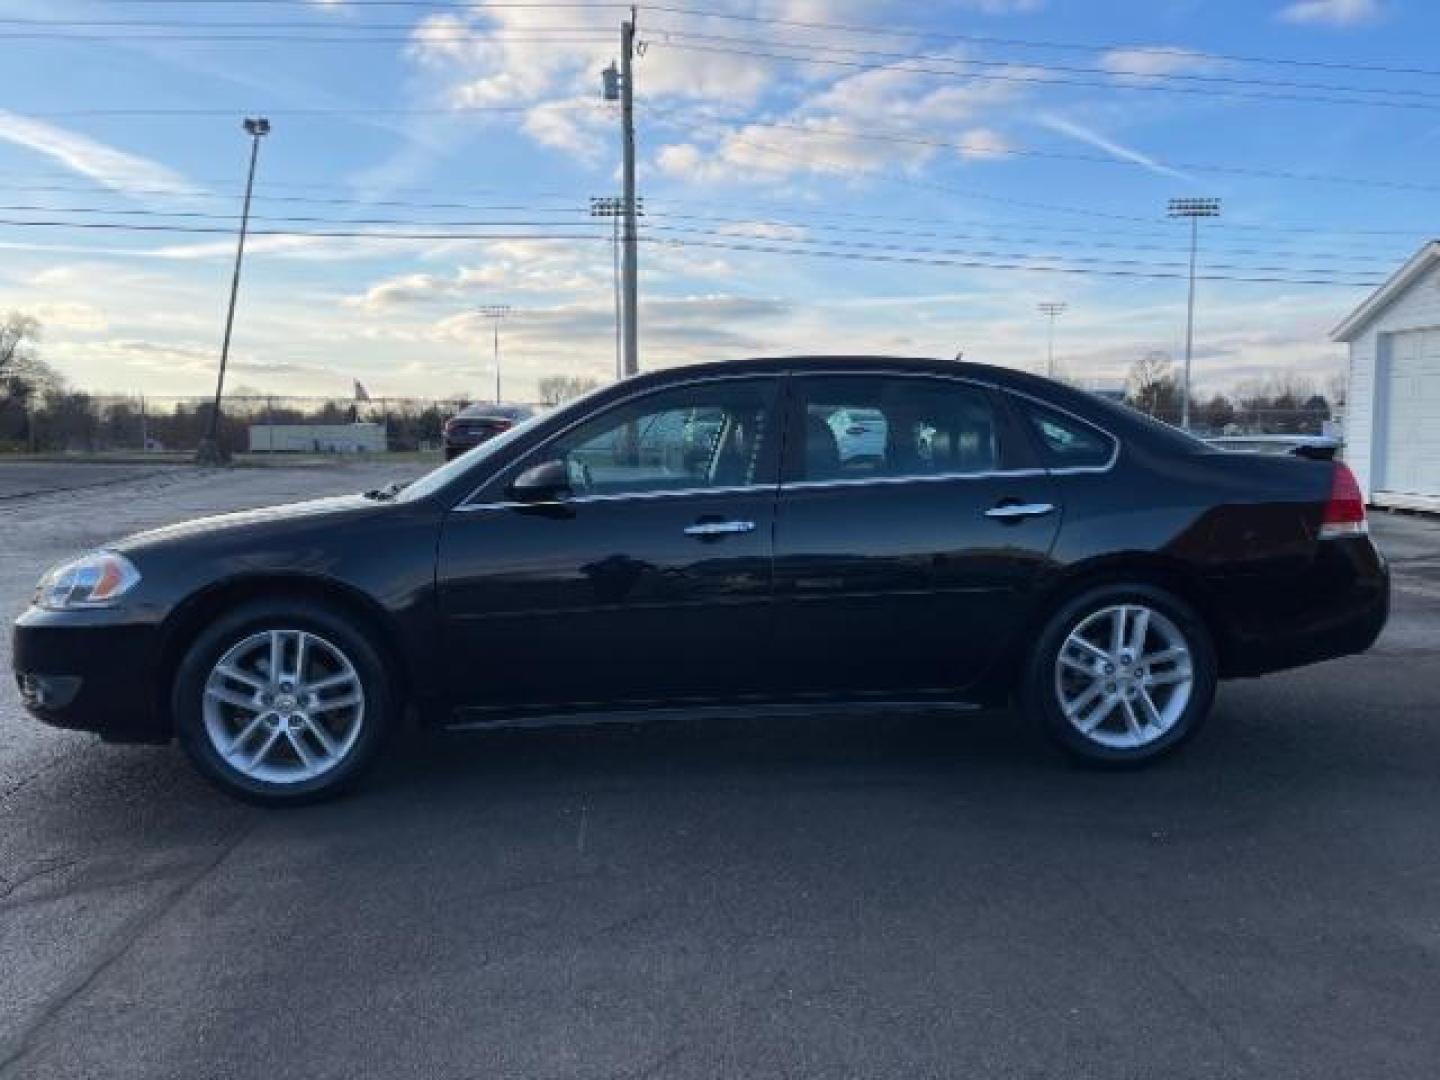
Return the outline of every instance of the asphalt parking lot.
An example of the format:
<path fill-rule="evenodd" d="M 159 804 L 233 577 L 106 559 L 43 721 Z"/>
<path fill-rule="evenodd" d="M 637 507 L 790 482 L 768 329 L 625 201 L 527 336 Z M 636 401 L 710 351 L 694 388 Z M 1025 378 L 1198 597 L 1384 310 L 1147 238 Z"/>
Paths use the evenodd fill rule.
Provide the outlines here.
<path fill-rule="evenodd" d="M 1223 688 L 1209 729 L 1180 755 L 1148 770 L 1108 775 L 1071 767 L 1013 715 L 730 721 L 418 739 L 400 748 L 355 797 L 302 811 L 268 812 L 237 804 L 203 784 L 174 749 L 107 747 L 27 721 L 9 677 L 8 639 L 0 652 L 0 1075 L 22 1077 L 860 1077 L 1434 1077 L 1440 1046 L 1440 522 L 1381 516 L 1374 530 L 1397 568 L 1393 621 L 1371 654 Z M 44 566 L 121 532 L 208 512 L 373 486 L 405 470 L 356 464 L 320 469 L 138 469 L 81 485 L 70 475 L 0 473 L 0 610 L 17 614 Z"/>

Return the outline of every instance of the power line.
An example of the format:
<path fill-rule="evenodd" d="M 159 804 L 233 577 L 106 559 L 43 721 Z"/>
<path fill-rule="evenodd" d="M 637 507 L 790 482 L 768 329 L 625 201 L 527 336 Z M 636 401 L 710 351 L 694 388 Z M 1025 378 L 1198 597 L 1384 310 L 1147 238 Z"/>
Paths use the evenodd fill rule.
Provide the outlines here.
<path fill-rule="evenodd" d="M 1109 240 L 1069 239 L 1012 230 L 1002 233 L 891 229 L 856 225 L 824 226 L 776 218 L 760 219 L 722 215 L 651 212 L 650 219 L 728 226 L 753 232 L 769 227 L 821 230 L 828 234 L 874 236 L 889 238 L 1033 243 L 1057 247 L 1183 255 L 1186 249 L 1172 246 Z M 251 214 L 253 221 L 286 224 L 317 224 L 341 226 L 407 226 L 419 228 L 594 228 L 589 215 L 573 223 L 527 220 L 417 220 L 413 218 Z M 211 212 L 24 203 L 0 204 L 0 213 L 109 215 L 128 218 L 196 220 L 217 223 L 238 220 L 238 215 Z M 1216 247 L 1214 251 L 1231 256 L 1322 258 L 1332 262 L 1365 263 L 1394 266 L 1395 257 L 1334 253 L 1312 250 L 1298 251 L 1268 246 L 1261 248 Z M 444 208 L 523 212 L 537 209 L 519 205 L 487 207 L 446 204 L 432 204 Z M 717 235 L 732 235 L 724 229 L 712 229 Z M 407 207 L 424 208 L 426 204 L 398 204 Z"/>
<path fill-rule="evenodd" d="M 488 204 L 463 201 L 420 201 L 409 199 L 378 199 L 271 193 L 276 190 L 334 189 L 335 182 L 280 182 L 266 182 L 267 191 L 254 194 L 255 202 L 311 205 L 569 214 L 589 214 L 582 197 L 572 193 L 533 191 L 525 193 L 529 198 L 559 200 L 570 205 L 548 206 L 512 202 Z M 1045 231 L 1115 237 L 1120 223 L 1133 235 L 1160 238 L 1172 235 L 1161 216 L 1107 214 L 1087 208 L 1004 198 L 949 185 L 914 181 L 921 186 L 945 193 L 1030 210 L 1097 217 L 1119 224 L 1100 227 L 1045 223 Z M 0 182 L 0 189 L 28 193 L 76 193 L 112 196 L 163 196 L 193 200 L 230 201 L 240 197 L 233 191 L 179 191 L 171 187 L 128 187 L 121 191 L 103 185 L 49 182 L 38 183 L 27 177 L 23 182 Z M 1380 242 L 1387 237 L 1413 239 L 1430 235 L 1430 227 L 1378 229 L 1346 229 L 1315 225 L 1245 222 L 1227 218 L 1225 229 L 1268 234 L 1364 237 Z M 779 210 L 820 219 L 878 221 L 934 225 L 936 216 L 901 215 L 819 208 L 808 203 L 759 198 L 757 213 L 766 214 Z M 757 150 L 832 169 L 874 178 L 874 174 L 806 156 L 786 154 L 766 145 L 745 143 Z M 713 200 L 661 195 L 650 197 L 656 206 L 714 206 Z M 409 187 L 394 189 L 422 194 L 445 194 L 444 190 L 430 187 Z M 877 178 L 911 182 L 912 178 L 887 177 L 880 173 Z M 984 220 L 980 224 L 998 228 L 1006 223 Z M 748 210 L 746 203 L 730 203 L 737 210 Z M 770 224 L 809 224 L 774 220 Z M 752 219 L 726 218 L 738 222 Z M 478 188 L 479 192 L 499 190 Z"/>
<path fill-rule="evenodd" d="M 1176 55 L 1228 62 L 1391 74 L 1440 76 L 1440 69 L 1415 67 L 1396 63 L 1365 63 L 1353 61 L 1309 60 L 1303 58 L 1249 55 L 1121 43 L 1080 43 L 931 31 L 897 26 L 886 28 L 810 20 L 789 19 L 748 14 L 720 12 L 674 5 L 645 4 L 646 11 L 704 17 L 711 19 L 895 38 L 916 38 L 1045 50 L 1097 53 L 1129 52 L 1168 56 Z M 404 0 L 351 0 L 369 6 L 412 6 Z"/>
<path fill-rule="evenodd" d="M 1397 62 L 1370 62 L 1308 59 L 1296 57 L 1226 53 L 1130 43 L 1083 43 L 934 31 L 922 28 L 891 25 L 881 27 L 730 12 L 681 5 L 648 3 L 638 6 L 647 13 L 668 14 L 801 29 L 833 31 L 874 37 L 941 40 L 1042 50 L 1106 53 L 1120 51 L 1168 56 L 1181 55 L 1226 62 L 1391 74 L 1440 76 L 1440 69 L 1417 67 Z M 552 9 L 604 11 L 627 10 L 627 4 L 603 2 L 511 2 L 483 0 L 346 0 L 346 6 L 355 9 L 417 9 L 479 13 L 492 9 Z M 206 6 L 221 8 L 228 6 L 273 7 L 313 10 L 313 0 L 207 0 Z M 162 7 L 182 5 L 194 8 L 196 0 L 111 0 L 111 4 Z"/>
<path fill-rule="evenodd" d="M 1187 86 L 1159 85 L 1149 82 L 1127 82 L 1041 77 L 1015 73 L 962 73 L 950 68 L 929 67 L 896 63 L 876 63 L 799 54 L 670 41 L 652 43 L 681 51 L 775 59 L 796 63 L 845 68 L 860 71 L 883 71 L 995 82 L 1044 85 L 1078 86 L 1110 90 L 1183 94 L 1193 96 L 1397 108 L 1430 111 L 1440 109 L 1440 104 L 1430 102 L 1392 101 L 1285 93 L 1265 93 Z M 1042 65 L 1021 65 L 1035 68 Z"/>
<path fill-rule="evenodd" d="M 876 58 L 886 61 L 905 61 L 953 65 L 959 68 L 978 67 L 1014 68 L 1109 77 L 1131 77 L 1155 84 L 1171 81 L 1211 84 L 1267 87 L 1278 89 L 1302 89 L 1361 94 L 1380 94 L 1427 99 L 1440 99 L 1440 93 L 1402 88 L 1378 87 L 1179 72 L 1162 73 L 1122 67 L 1081 67 L 1042 62 L 945 56 L 925 53 L 854 49 L 841 46 L 707 34 L 692 31 L 661 28 L 656 32 L 664 36 L 657 43 L 664 44 L 670 37 L 748 47 L 780 47 L 814 52 Z M 959 70 L 955 74 L 970 74 Z"/>
<path fill-rule="evenodd" d="M 1185 272 L 1122 270 L 1048 266 L 1025 262 L 1001 263 L 978 260 L 872 254 L 816 250 L 792 251 L 766 244 L 715 242 L 692 240 L 659 240 L 677 246 L 795 255 L 818 258 L 834 258 L 854 261 L 978 269 L 994 269 L 1083 276 L 1096 276 L 1172 280 L 1186 278 Z M 1234 275 L 1206 273 L 1197 275 L 1197 280 L 1238 283 L 1373 288 L 1383 283 L 1380 279 L 1348 280 Z"/>
<path fill-rule="evenodd" d="M 657 44 L 679 50 L 730 54 L 864 70 L 889 70 L 917 74 L 1025 84 L 1080 86 L 1094 89 L 1181 94 L 1253 100 L 1440 111 L 1440 95 L 1405 89 L 1350 87 L 1177 73 L 1157 74 L 1119 69 L 1079 68 L 1033 62 L 1020 65 L 1026 71 L 1056 72 L 1062 77 L 1040 76 L 1014 71 L 957 70 L 955 65 L 1012 68 L 1013 62 L 951 58 L 824 46 L 822 52 L 893 58 L 880 64 L 793 52 L 813 47 L 793 42 L 774 42 L 771 52 L 757 48 L 754 40 L 671 30 Z M 292 23 L 284 34 L 268 30 L 218 33 L 211 29 L 116 34 L 113 30 L 0 30 L 0 40 L 109 41 L 121 40 L 171 42 L 372 45 L 442 43 L 468 43 L 477 39 L 473 30 L 394 34 L 357 33 L 353 26 L 338 34 L 331 27 Z M 589 26 L 577 34 L 560 33 L 558 28 L 538 28 L 519 35 L 488 31 L 481 40 L 559 44 L 604 44 L 610 39 L 604 31 Z M 1288 92 L 1258 92 L 1234 88 L 1244 85 L 1333 89 L 1357 96 Z M 1068 72 L 1097 74 L 1099 79 L 1063 77 Z M 1181 80 L 1206 82 L 1204 86 L 1176 85 Z M 1127 75 L 1140 77 L 1134 81 L 1115 81 Z M 729 47 L 715 42 L 732 42 L 744 47 Z M 918 66 L 917 62 L 946 66 Z"/>
<path fill-rule="evenodd" d="M 1440 191 L 1440 184 L 1423 184 L 1363 177 L 1264 169 L 1209 163 L 1171 160 L 1160 163 L 1167 168 L 1266 179 L 1276 179 L 1364 186 L 1368 188 L 1383 187 L 1395 190 L 1430 192 Z M 795 132 L 812 137 L 880 142 L 973 152 L 974 148 L 963 143 L 895 132 L 885 132 L 872 129 L 842 130 L 817 129 L 794 122 L 737 119 L 747 128 L 770 128 Z M 1009 147 L 986 147 L 983 153 L 987 156 L 1023 157 L 1142 168 L 1149 168 L 1145 164 L 1105 155 L 1071 153 Z M 680 116 L 671 110 L 656 110 L 658 115 Z M 745 145 L 757 146 L 752 140 Z"/>
<path fill-rule="evenodd" d="M 926 265 L 1165 279 L 1183 276 L 1183 271 L 1168 269 L 1179 264 L 1149 264 L 1134 260 L 1101 260 L 1069 259 L 1067 266 L 1032 262 L 1048 257 L 1031 253 L 967 252 L 817 240 L 815 247 L 769 241 L 762 243 L 731 239 L 678 239 L 645 236 L 645 242 L 765 253 Z M 570 242 L 578 240 L 609 241 L 604 234 L 487 232 L 253 229 L 250 235 L 381 240 L 508 240 L 521 239 Z M 1224 267 L 1211 267 L 1199 280 L 1279 284 L 1375 287 L 1381 279 L 1340 278 L 1307 269 Z M 106 222 L 75 222 L 2 218 L 0 226 L 48 228 L 191 235 L 232 235 L 234 229 L 220 226 Z M 706 238 L 718 235 L 711 231 L 656 226 L 661 231 L 692 233 Z M 1215 273 L 1216 268 L 1240 273 Z"/>

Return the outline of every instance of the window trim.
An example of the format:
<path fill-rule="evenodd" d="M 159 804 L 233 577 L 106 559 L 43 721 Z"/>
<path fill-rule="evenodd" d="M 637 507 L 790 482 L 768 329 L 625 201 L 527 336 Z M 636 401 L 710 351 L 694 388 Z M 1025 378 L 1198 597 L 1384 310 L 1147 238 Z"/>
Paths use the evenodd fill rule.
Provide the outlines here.
<path fill-rule="evenodd" d="M 608 413 L 645 398 L 688 387 L 738 381 L 768 382 L 772 395 L 768 408 L 772 427 L 783 418 L 788 372 L 752 373 L 713 374 L 642 389 L 615 399 L 598 412 L 592 412 L 578 418 L 502 465 L 474 488 L 450 509 L 459 512 L 498 508 L 513 509 L 547 504 L 501 499 L 477 500 L 480 495 L 507 473 L 520 468 L 576 428 Z M 753 491 L 774 491 L 778 486 L 783 443 L 772 456 L 773 478 L 769 482 L 747 485 L 677 489 L 642 492 L 610 493 L 577 496 L 552 505 L 571 505 L 702 494 L 729 494 Z"/>

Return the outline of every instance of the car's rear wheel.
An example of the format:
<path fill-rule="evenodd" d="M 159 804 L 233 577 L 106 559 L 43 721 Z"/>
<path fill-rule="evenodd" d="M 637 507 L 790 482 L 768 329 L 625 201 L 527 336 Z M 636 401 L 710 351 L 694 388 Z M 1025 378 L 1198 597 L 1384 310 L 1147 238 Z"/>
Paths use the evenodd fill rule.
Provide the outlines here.
<path fill-rule="evenodd" d="M 301 601 L 260 601 L 230 611 L 204 630 L 179 664 L 172 701 L 179 740 L 201 771 L 231 793 L 261 803 L 284 804 L 310 801 L 332 795 L 353 781 L 374 756 L 395 704 L 386 667 L 367 633 L 327 606 Z"/>
<path fill-rule="evenodd" d="M 1107 585 L 1091 589 L 1067 602 L 1047 622 L 1030 657 L 1021 690 L 1025 707 L 1065 749 L 1085 760 L 1113 765 L 1135 764 L 1157 758 L 1195 733 L 1210 711 L 1218 678 L 1213 644 L 1202 619 L 1188 604 L 1165 590 L 1139 583 Z"/>

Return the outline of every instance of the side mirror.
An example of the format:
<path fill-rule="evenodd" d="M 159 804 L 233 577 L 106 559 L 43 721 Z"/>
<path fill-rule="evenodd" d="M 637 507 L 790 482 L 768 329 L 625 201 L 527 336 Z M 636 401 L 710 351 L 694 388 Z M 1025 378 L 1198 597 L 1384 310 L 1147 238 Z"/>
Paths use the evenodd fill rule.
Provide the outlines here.
<path fill-rule="evenodd" d="M 559 460 L 551 460 L 533 466 L 519 474 L 510 484 L 509 493 L 514 500 L 521 502 L 536 503 L 560 501 L 570 497 L 573 493 L 566 462 Z"/>

